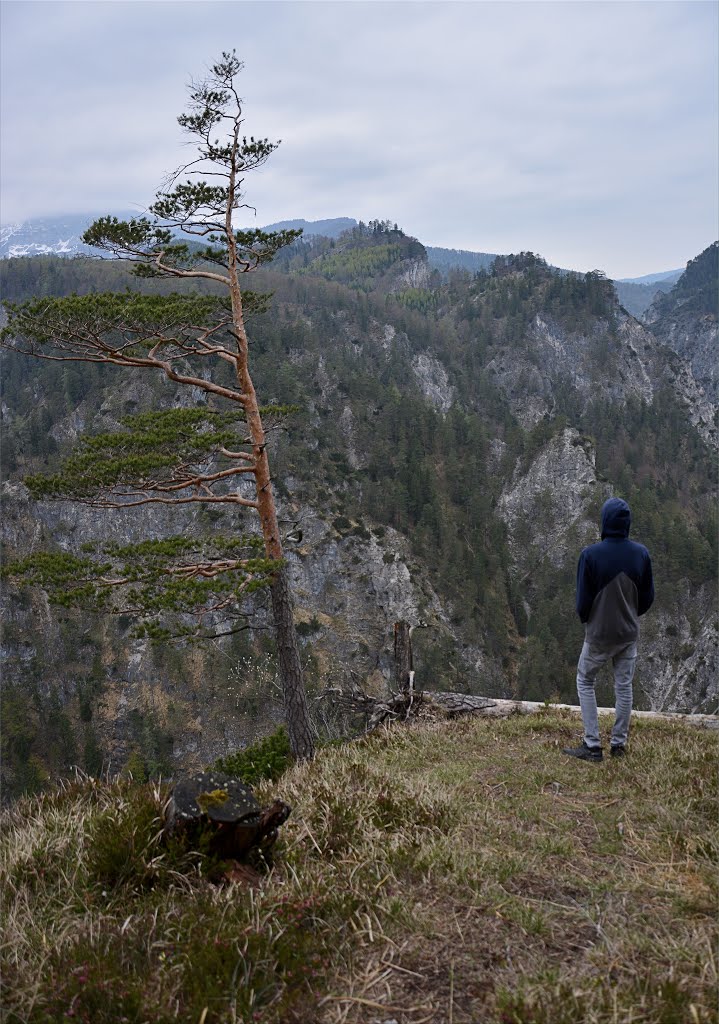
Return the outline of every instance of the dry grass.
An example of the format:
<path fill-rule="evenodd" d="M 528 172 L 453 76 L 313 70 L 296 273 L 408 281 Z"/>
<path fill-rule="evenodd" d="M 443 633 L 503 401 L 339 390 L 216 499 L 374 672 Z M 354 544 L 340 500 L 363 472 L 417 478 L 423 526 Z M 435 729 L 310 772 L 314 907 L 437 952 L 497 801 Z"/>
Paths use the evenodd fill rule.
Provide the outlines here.
<path fill-rule="evenodd" d="M 500 721 L 472 720 L 401 727 L 321 752 L 313 764 L 295 768 L 257 795 L 278 795 L 293 806 L 273 869 L 260 889 L 214 886 L 203 877 L 202 865 L 160 845 L 157 836 L 162 795 L 148 787 L 87 783 L 18 805 L 3 821 L 2 864 L 6 897 L 2 945 L 6 1024 L 25 1022 L 264 1022 L 268 1024 L 423 1024 L 705 1024 L 717 1020 L 716 873 L 718 854 L 716 736 L 663 723 L 637 723 L 627 759 L 587 765 L 561 756 L 561 746 L 575 739 L 576 719 L 551 709 L 539 715 Z"/>

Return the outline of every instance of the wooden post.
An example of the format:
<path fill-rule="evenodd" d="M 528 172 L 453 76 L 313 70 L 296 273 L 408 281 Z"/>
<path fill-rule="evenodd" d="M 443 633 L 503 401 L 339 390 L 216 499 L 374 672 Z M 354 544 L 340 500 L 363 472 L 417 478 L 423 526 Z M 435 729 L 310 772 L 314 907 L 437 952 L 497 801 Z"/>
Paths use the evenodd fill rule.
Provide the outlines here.
<path fill-rule="evenodd" d="M 407 692 L 410 688 L 410 682 L 413 675 L 413 668 L 410 627 L 406 621 L 400 621 L 394 623 L 394 645 L 395 679 L 396 688 L 401 692 Z"/>

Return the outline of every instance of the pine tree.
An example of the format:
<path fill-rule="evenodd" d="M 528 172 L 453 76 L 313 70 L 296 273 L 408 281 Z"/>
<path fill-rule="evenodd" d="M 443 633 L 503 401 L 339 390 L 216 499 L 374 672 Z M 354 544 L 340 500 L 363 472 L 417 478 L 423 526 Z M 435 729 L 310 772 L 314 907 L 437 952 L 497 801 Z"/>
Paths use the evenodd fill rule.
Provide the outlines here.
<path fill-rule="evenodd" d="M 237 230 L 232 221 L 237 210 L 245 209 L 244 176 L 262 166 L 280 143 L 242 135 L 243 109 L 236 82 L 243 65 L 233 53 L 224 52 L 206 80 L 191 85 L 189 108 L 177 120 L 196 145 L 196 156 L 173 174 L 145 216 L 124 221 L 110 216 L 97 220 L 82 236 L 85 243 L 132 264 L 137 276 L 211 282 L 222 295 L 144 295 L 125 292 L 41 299 L 7 307 L 9 320 L 2 337 L 4 345 L 42 358 L 114 365 L 128 369 L 158 372 L 182 387 L 199 389 L 214 403 L 230 402 L 246 428 L 242 447 L 232 450 L 219 441 L 215 454 L 230 464 L 223 470 L 195 471 L 191 453 L 172 467 L 167 459 L 154 475 L 150 463 L 107 467 L 95 458 L 93 482 L 75 465 L 76 475 L 55 482 L 55 490 L 110 508 L 152 503 L 227 502 L 254 510 L 259 517 L 266 561 L 259 573 L 268 573 L 288 729 L 293 755 L 309 759 L 313 752 L 288 572 L 284 559 L 268 461 L 266 429 L 250 371 L 250 344 L 246 325 L 248 309 L 262 307 L 263 299 L 246 292 L 241 279 L 274 258 L 279 249 L 298 238 L 300 231 Z M 217 492 L 217 483 L 242 476 L 254 481 L 254 494 Z M 200 584 L 195 562 L 167 564 L 163 579 L 177 582 L 184 571 Z M 160 422 L 150 416 L 144 426 L 150 434 Z M 235 559 L 237 569 L 247 570 L 247 559 Z M 207 564 L 205 579 L 216 579 Z M 234 379 L 226 384 L 228 365 Z"/>

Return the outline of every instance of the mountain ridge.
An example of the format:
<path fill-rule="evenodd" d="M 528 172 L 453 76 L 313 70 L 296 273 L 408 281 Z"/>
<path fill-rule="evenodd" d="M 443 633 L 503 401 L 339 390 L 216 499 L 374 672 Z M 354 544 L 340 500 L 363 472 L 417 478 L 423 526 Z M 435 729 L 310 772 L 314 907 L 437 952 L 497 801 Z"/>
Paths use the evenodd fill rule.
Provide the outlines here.
<path fill-rule="evenodd" d="M 0 259 L 52 254 L 66 256 L 91 254 L 92 250 L 81 242 L 80 237 L 84 231 L 99 214 L 84 213 L 49 217 L 30 218 L 20 222 L 0 223 Z M 466 269 L 472 272 L 488 268 L 497 253 L 433 246 L 427 246 L 431 265 L 446 273 L 450 269 Z M 286 219 L 261 226 L 263 230 L 302 229 L 307 236 L 322 235 L 337 239 L 342 232 L 357 226 L 359 222 L 354 218 L 344 216 L 310 221 L 303 218 Z M 674 283 L 684 270 L 679 269 L 649 274 L 631 278 L 616 279 L 614 283 L 645 286 Z M 120 219 L 143 216 L 142 211 L 125 210 L 113 214 Z"/>

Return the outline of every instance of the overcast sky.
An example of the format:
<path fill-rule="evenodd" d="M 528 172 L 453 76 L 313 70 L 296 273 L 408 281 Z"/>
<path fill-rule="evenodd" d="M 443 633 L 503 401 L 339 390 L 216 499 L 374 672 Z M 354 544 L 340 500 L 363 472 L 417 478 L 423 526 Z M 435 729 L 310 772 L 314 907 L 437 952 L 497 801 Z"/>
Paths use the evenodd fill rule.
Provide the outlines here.
<path fill-rule="evenodd" d="M 554 264 L 581 270 L 600 268 L 616 278 L 681 267 L 718 236 L 718 6 L 712 2 L 542 2 L 382 2 L 236 2 L 153 0 L 24 1 L 2 3 L 2 223 L 43 215 L 145 208 L 164 178 L 187 154 L 175 117 L 183 109 L 190 75 L 199 77 L 222 50 L 234 47 L 246 66 L 241 81 L 249 132 L 284 140 L 266 168 L 248 180 L 248 198 L 257 208 L 257 225 L 297 217 L 389 218 L 426 244 L 502 253 L 533 249 Z"/>

